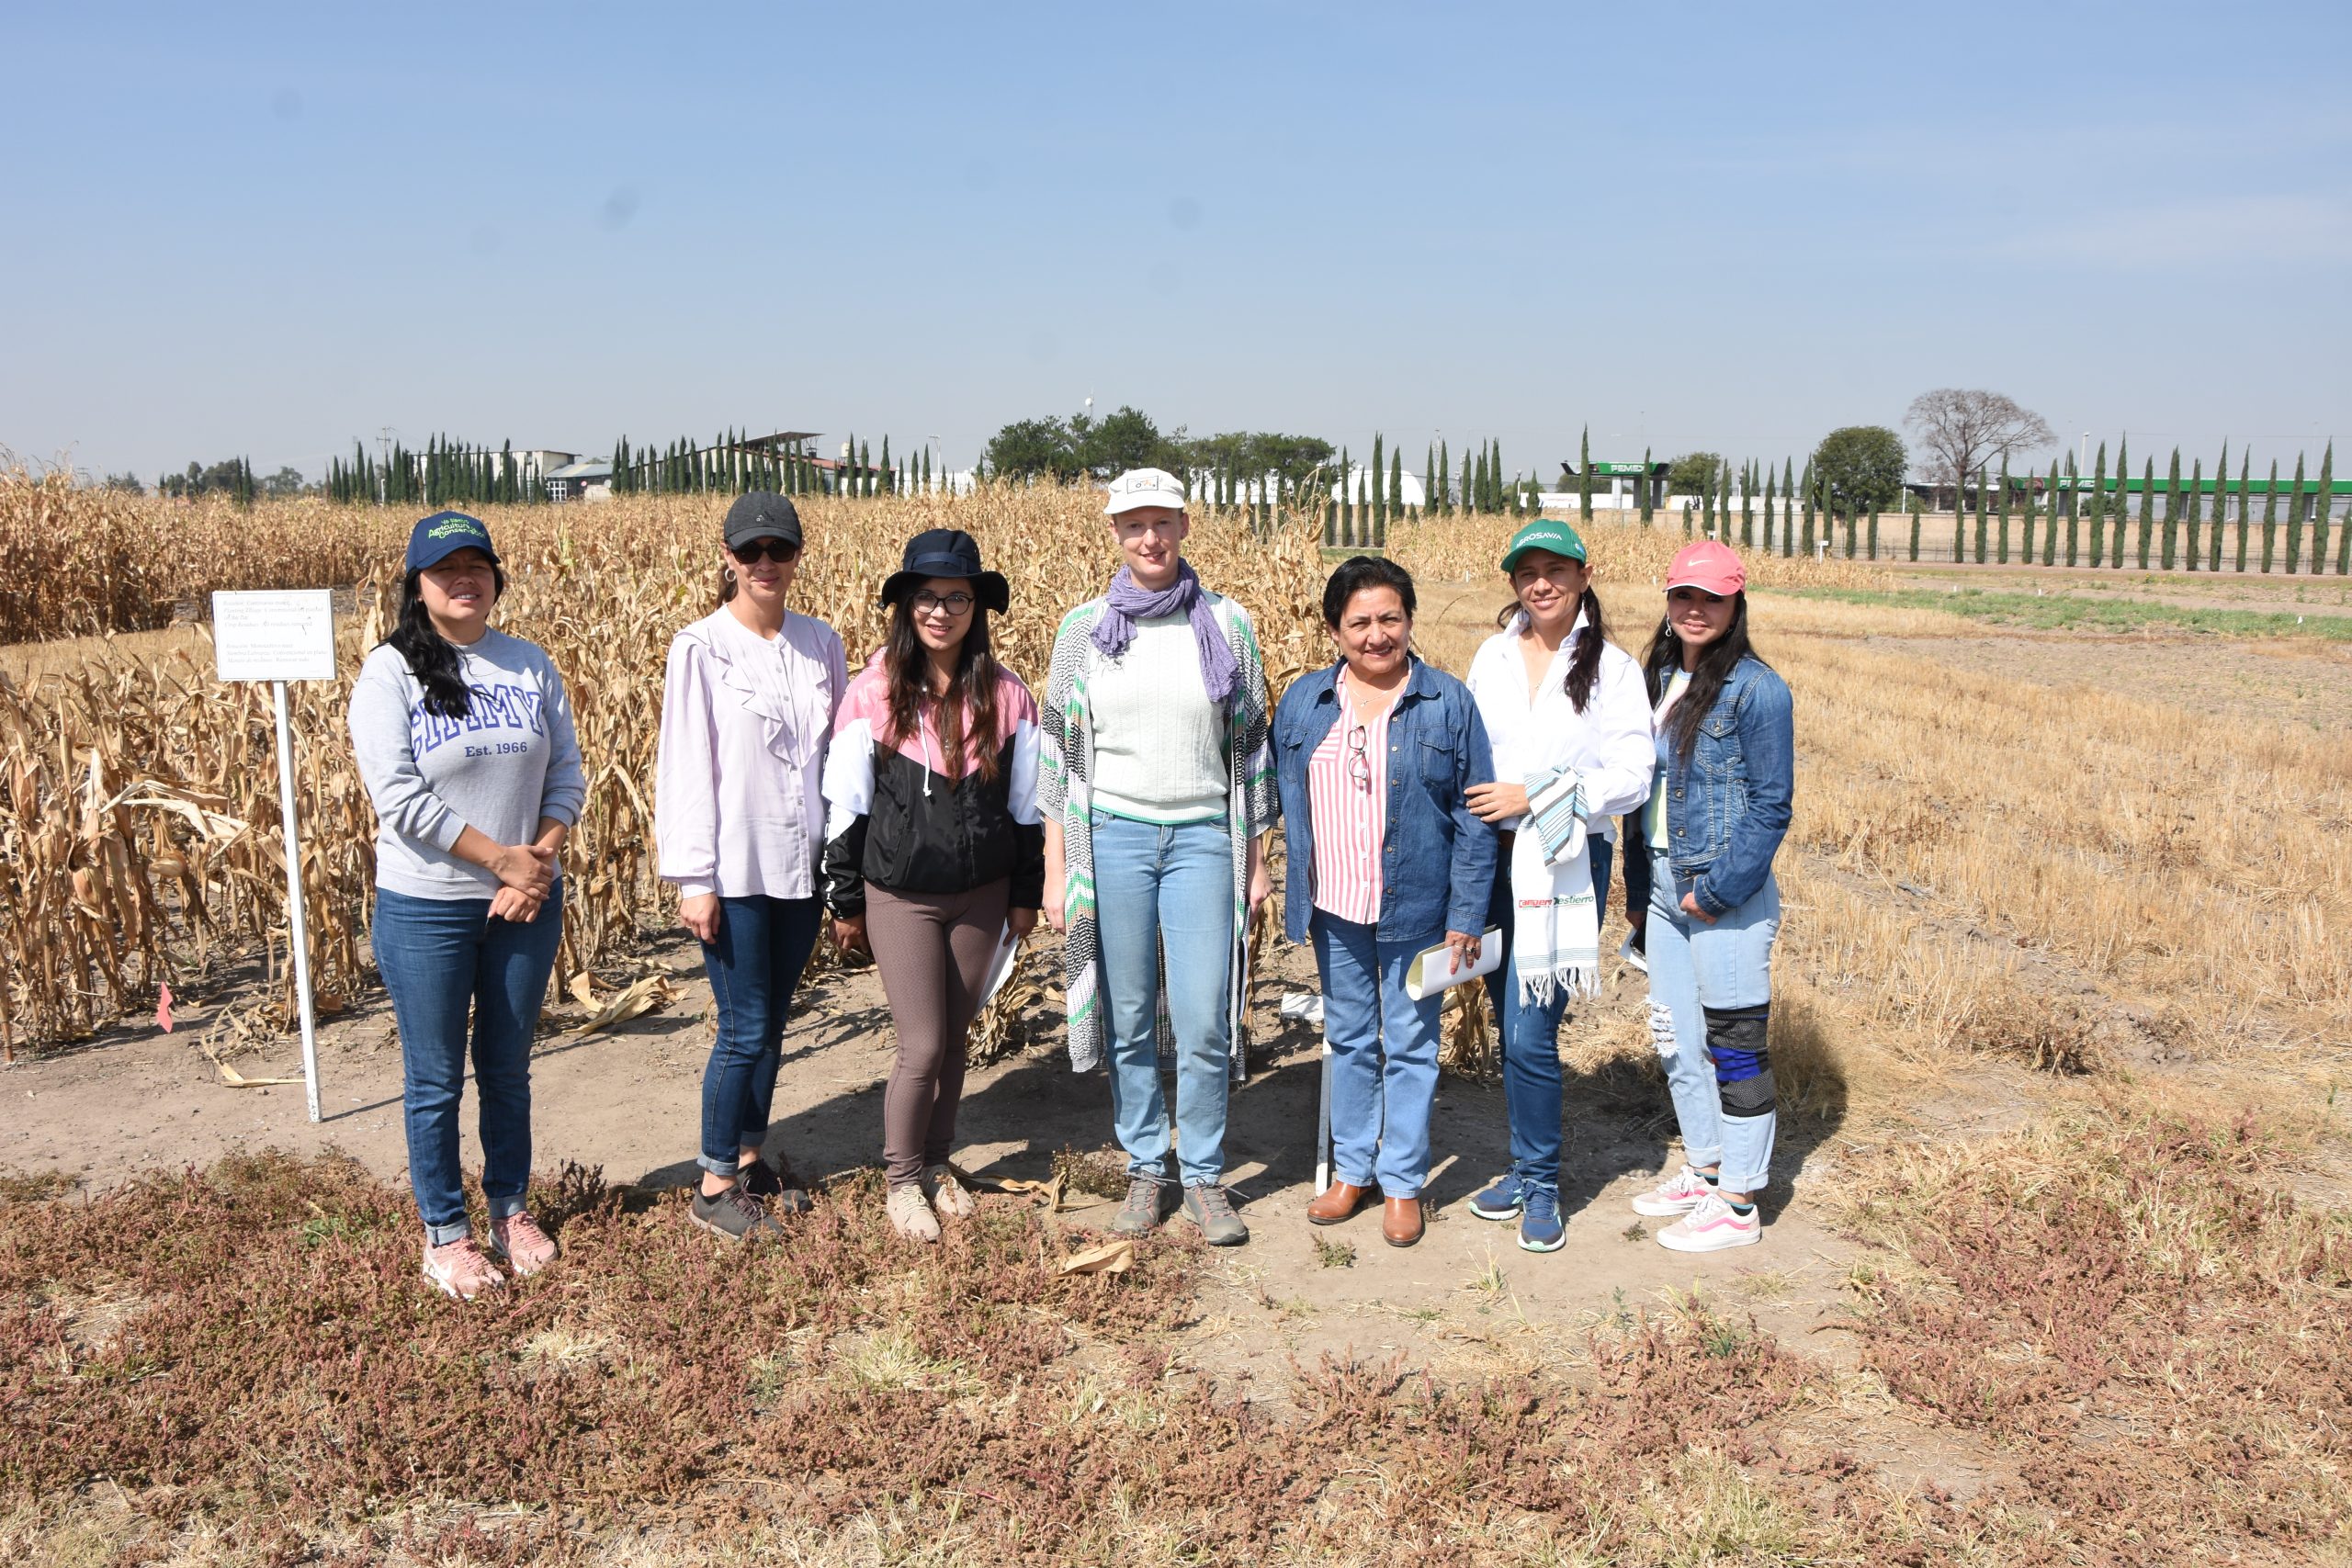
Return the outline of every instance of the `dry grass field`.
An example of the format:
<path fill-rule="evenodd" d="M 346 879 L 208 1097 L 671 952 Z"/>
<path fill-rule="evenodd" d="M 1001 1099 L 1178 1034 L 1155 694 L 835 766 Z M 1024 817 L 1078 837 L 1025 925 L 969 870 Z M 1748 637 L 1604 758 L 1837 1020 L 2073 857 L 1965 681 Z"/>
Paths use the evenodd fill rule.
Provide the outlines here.
<path fill-rule="evenodd" d="M 834 1182 L 790 1249 L 724 1258 L 668 1222 L 659 1196 L 552 1171 L 541 1191 L 569 1258 L 495 1306 L 458 1313 L 417 1285 L 405 1191 L 349 1160 L 251 1154 L 103 1184 L 24 1170 L 0 1186 L 0 1561 L 35 1562 L 1132 1563 L 2352 1563 L 2352 1262 L 2341 1085 L 2352 1058 L 2352 745 L 2332 703 L 2352 677 L 2352 644 L 2163 619 L 2030 626 L 1922 602 L 1928 579 L 1835 562 L 1770 561 L 1758 566 L 1755 636 L 1797 694 L 1800 767 L 1774 1022 L 1788 1138 L 1813 1150 L 1775 1201 L 1838 1239 L 1802 1257 L 1772 1241 L 1539 1331 L 1509 1331 L 1521 1265 L 1488 1261 L 1398 1354 L 1301 1353 L 1276 1388 L 1237 1384 L 1227 1260 L 1155 1240 L 1125 1274 L 1060 1274 L 1085 1225 L 1009 1195 L 919 1258 L 887 1241 L 870 1176 Z M 9 1027 L 20 1051 L 98 1050 L 157 980 L 224 987 L 271 942 L 275 786 L 258 709 L 203 679 L 200 642 L 87 610 L 44 631 L 123 630 L 88 666 L 53 647 L 0 651 L 0 826 Z M 567 961 L 589 968 L 643 942 L 660 911 L 639 846 L 662 646 L 706 601 L 718 502 L 650 502 L 492 518 L 518 564 L 507 623 L 550 644 L 579 694 L 595 791 L 575 871 L 600 880 Z M 1107 569 L 1084 497 L 997 496 L 944 509 L 1015 576 L 1014 662 L 1036 674 L 1052 614 Z M 337 750 L 336 690 L 304 692 L 305 785 L 329 984 L 364 991 L 365 807 Z M 1195 539 L 1204 576 L 1250 603 L 1283 675 L 1324 657 L 1312 613 L 1321 570 L 1306 529 L 1264 541 L 1213 522 Z M 1422 580 L 1422 650 L 1456 670 L 1492 622 L 1501 519 L 1399 528 L 1391 547 Z M 867 643 L 878 625 L 862 600 L 903 536 L 942 511 L 882 501 L 814 509 L 803 600 Z M 1619 641 L 1639 649 L 1679 533 L 1602 526 L 1589 533 Z M 312 538 L 322 581 L 382 581 L 402 519 L 317 508 L 258 531 Z M 1657 1099 L 1637 1007 L 1580 1016 L 1563 1044 L 1581 1080 Z M 0 557 L 63 516 L 54 495 L 0 507 Z M 157 509 L 103 521 L 225 541 L 235 520 Z M 188 598 L 228 565 L 190 554 L 152 599 Z M 2170 579 L 2115 598 L 2197 609 L 2204 585 Z M 1376 1289 L 1367 1269 L 1331 1268 L 1324 1310 Z"/>

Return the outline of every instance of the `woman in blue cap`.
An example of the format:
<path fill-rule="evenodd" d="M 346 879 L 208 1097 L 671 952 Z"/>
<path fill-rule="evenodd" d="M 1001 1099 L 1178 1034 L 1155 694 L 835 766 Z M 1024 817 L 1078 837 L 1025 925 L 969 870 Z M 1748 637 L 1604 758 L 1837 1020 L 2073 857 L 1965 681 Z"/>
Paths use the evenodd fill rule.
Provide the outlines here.
<path fill-rule="evenodd" d="M 558 1248 L 525 1207 L 531 1161 L 529 1053 L 560 934 L 562 891 L 559 853 L 585 798 L 584 776 L 565 686 L 544 650 L 488 624 L 506 581 L 485 525 L 463 513 L 438 512 L 413 525 L 394 630 L 368 656 L 354 688 L 348 721 L 358 768 L 379 818 L 371 947 L 394 1006 L 402 1055 L 404 1117 L 411 1179 L 424 1226 L 424 1275 L 447 1294 L 467 1300 L 503 1280 L 494 1258 L 525 1276 L 553 1261 Z M 490 1256 L 473 1240 L 461 1184 L 458 1116 L 469 1051 L 477 1085 Z"/>
<path fill-rule="evenodd" d="M 894 1017 L 898 1055 L 883 1099 L 888 1220 L 903 1236 L 937 1243 L 941 1218 L 968 1218 L 976 1206 L 948 1164 L 966 1068 L 967 1037 L 1002 943 L 1029 934 L 1042 907 L 1043 842 L 1036 801 L 1040 715 L 1030 690 L 991 654 L 989 616 L 1007 610 L 1010 591 L 1002 575 L 983 570 L 978 544 L 963 531 L 932 529 L 914 536 L 879 594 L 891 615 L 886 643 L 851 685 L 840 709 L 824 773 L 827 897 L 839 945 L 872 951 Z"/>
<path fill-rule="evenodd" d="M 1555 1035 L 1571 997 L 1597 995 L 1600 979 L 1599 925 L 1611 872 L 1610 819 L 1639 808 L 1648 796 L 1654 760 L 1648 702 L 1639 665 L 1610 641 L 1582 539 L 1564 520 L 1537 519 L 1516 533 L 1500 564 L 1514 600 L 1500 615 L 1501 628 L 1475 655 L 1466 682 L 1491 739 L 1495 780 L 1469 790 L 1470 809 L 1504 832 L 1490 917 L 1505 931 L 1510 958 L 1488 983 L 1500 1040 L 1512 1168 L 1470 1201 L 1470 1211 L 1482 1219 L 1519 1222 L 1519 1246 L 1532 1252 L 1556 1251 L 1566 1238 L 1557 1199 L 1562 1151 L 1562 1077 Z"/>

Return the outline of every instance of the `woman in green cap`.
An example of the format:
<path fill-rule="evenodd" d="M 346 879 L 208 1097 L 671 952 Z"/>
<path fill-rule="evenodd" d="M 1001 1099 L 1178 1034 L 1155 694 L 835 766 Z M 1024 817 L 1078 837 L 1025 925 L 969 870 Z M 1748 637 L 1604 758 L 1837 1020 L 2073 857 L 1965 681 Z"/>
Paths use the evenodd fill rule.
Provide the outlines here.
<path fill-rule="evenodd" d="M 1557 1250 L 1566 1237 L 1557 1202 L 1562 1144 L 1562 1082 L 1555 1036 L 1571 995 L 1597 995 L 1600 979 L 1599 924 L 1611 871 L 1610 819 L 1638 809 L 1648 796 L 1654 762 L 1649 706 L 1639 665 L 1609 641 L 1584 542 L 1565 521 L 1539 518 L 1516 533 L 1500 564 L 1513 598 L 1498 617 L 1499 630 L 1476 654 L 1466 682 L 1491 740 L 1496 778 L 1466 792 L 1471 811 L 1501 830 L 1502 843 L 1489 919 L 1503 929 L 1509 960 L 1487 982 L 1500 1039 L 1512 1168 L 1470 1201 L 1473 1214 L 1495 1221 L 1520 1220 L 1519 1246 L 1537 1253 Z"/>

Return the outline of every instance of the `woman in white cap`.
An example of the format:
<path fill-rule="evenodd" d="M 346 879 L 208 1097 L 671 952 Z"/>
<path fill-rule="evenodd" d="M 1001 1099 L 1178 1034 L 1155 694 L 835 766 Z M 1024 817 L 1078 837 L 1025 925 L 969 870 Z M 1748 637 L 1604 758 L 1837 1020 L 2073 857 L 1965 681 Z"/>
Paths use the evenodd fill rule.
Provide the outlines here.
<path fill-rule="evenodd" d="M 698 1189 L 688 1212 L 695 1224 L 738 1244 L 778 1233 L 764 1199 L 791 1213 L 808 1209 L 810 1201 L 783 1154 L 763 1157 L 789 1001 L 819 934 L 823 908 L 818 878 L 825 814 L 820 783 L 831 731 L 847 683 L 843 643 L 829 624 L 786 608 L 803 547 L 801 524 L 789 499 L 760 491 L 737 497 L 725 517 L 718 610 L 678 632 L 670 648 L 658 744 L 656 819 L 660 875 L 679 887 L 681 921 L 700 942 L 718 1021 L 703 1079 Z"/>
<path fill-rule="evenodd" d="M 1476 652 L 1466 681 L 1491 739 L 1496 779 L 1468 792 L 1471 810 L 1504 831 L 1490 919 L 1504 929 L 1509 962 L 1487 981 L 1499 1032 L 1512 1168 L 1470 1201 L 1470 1213 L 1483 1219 L 1519 1222 L 1518 1245 L 1533 1252 L 1554 1252 L 1565 1242 L 1557 1195 L 1563 1150 L 1561 1069 L 1555 1036 L 1571 997 L 1597 995 L 1600 981 L 1599 919 L 1606 904 L 1611 859 L 1605 827 L 1612 816 L 1636 809 L 1648 794 L 1652 763 L 1648 707 L 1636 661 L 1609 641 L 1582 539 L 1564 520 L 1538 519 L 1518 531 L 1500 563 L 1514 601 L 1501 613 L 1502 628 Z"/>
<path fill-rule="evenodd" d="M 1182 481 L 1160 469 L 1126 471 L 1110 484 L 1107 512 L 1123 562 L 1106 593 L 1068 613 L 1055 636 L 1044 712 L 1040 777 L 1046 858 L 1045 916 L 1064 937 L 1071 1065 L 1083 1072 L 1108 1057 L 1116 1135 L 1128 1158 L 1129 1193 L 1111 1229 L 1128 1235 L 1148 1233 L 1167 1215 L 1171 1176 L 1181 1182 L 1181 1207 L 1212 1246 L 1241 1245 L 1249 1235 L 1221 1184 L 1228 1078 L 1239 1070 L 1247 921 L 1271 890 L 1260 832 L 1276 818 L 1266 682 L 1253 626 L 1241 606 L 1205 589 L 1180 552 L 1189 528 Z M 1156 1029 L 1163 976 L 1177 1057 L 1173 1168 Z"/>
<path fill-rule="evenodd" d="M 1652 1030 L 1663 1057 L 1684 1149 L 1681 1168 L 1633 1201 L 1637 1213 L 1677 1217 L 1657 1238 L 1671 1250 L 1702 1252 L 1755 1244 L 1761 1236 L 1755 1195 L 1767 1184 L 1776 1130 L 1776 1095 L 1769 1055 L 1770 966 L 1781 908 L 1771 864 L 1791 820 L 1793 775 L 1792 704 L 1788 684 L 1753 652 L 1747 637 L 1744 564 L 1728 546 L 1703 540 L 1680 550 L 1668 569 L 1666 612 L 1648 649 L 1645 675 L 1656 707 L 1657 780 L 1643 820 L 1655 875 L 1647 942 Z"/>

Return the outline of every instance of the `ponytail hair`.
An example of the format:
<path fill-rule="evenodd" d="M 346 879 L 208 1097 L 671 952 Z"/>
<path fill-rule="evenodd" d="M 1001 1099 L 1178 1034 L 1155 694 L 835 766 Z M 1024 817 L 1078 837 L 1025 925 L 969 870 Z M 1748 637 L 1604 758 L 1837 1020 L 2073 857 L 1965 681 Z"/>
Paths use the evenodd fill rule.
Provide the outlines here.
<path fill-rule="evenodd" d="M 427 713 L 443 718 L 460 719 L 469 716 L 471 693 L 461 678 L 461 654 L 435 627 L 419 592 L 420 570 L 409 570 L 402 579 L 396 625 L 382 641 L 401 655 L 410 671 L 424 689 L 423 705 Z M 502 596 L 507 583 L 502 568 L 492 564 L 493 601 Z"/>
<path fill-rule="evenodd" d="M 1584 631 L 1575 644 L 1564 686 L 1575 712 L 1584 714 L 1598 681 L 1600 667 L 1608 633 L 1602 605 L 1595 589 L 1589 582 L 1577 604 Z M 1515 599 L 1498 612 L 1496 623 L 1498 629 L 1509 629 L 1516 619 L 1525 615 L 1523 606 Z"/>

